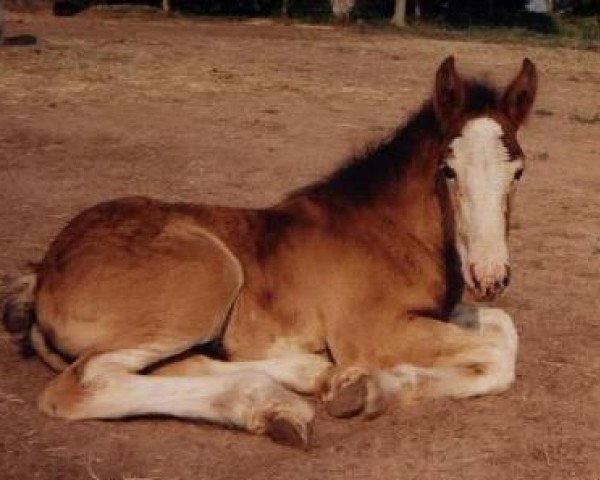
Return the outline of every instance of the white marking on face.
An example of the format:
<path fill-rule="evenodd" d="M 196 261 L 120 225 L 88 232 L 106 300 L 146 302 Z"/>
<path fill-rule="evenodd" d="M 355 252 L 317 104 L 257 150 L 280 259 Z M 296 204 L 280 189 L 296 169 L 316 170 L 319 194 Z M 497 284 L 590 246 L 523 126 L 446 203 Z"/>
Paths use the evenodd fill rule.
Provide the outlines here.
<path fill-rule="evenodd" d="M 508 206 L 508 197 L 514 181 L 516 172 L 522 168 L 522 160 L 510 160 L 510 156 L 502 139 L 503 131 L 499 123 L 488 117 L 480 117 L 466 123 L 460 136 L 454 139 L 450 144 L 449 155 L 445 160 L 446 167 L 452 169 L 445 175 L 451 177 L 448 181 L 455 216 L 456 244 L 461 260 L 465 282 L 482 297 L 491 296 L 502 289 L 502 285 L 508 274 L 509 258 L 506 237 L 506 218 Z"/>

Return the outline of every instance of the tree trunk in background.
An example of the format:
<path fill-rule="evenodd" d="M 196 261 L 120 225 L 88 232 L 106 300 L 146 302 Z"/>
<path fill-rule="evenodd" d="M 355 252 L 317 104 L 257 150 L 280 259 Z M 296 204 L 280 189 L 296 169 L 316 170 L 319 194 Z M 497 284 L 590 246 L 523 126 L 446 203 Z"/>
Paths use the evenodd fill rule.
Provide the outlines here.
<path fill-rule="evenodd" d="M 337 19 L 343 22 L 348 22 L 350 18 L 350 14 L 354 6 L 356 0 L 331 0 L 331 6 L 333 14 Z"/>
<path fill-rule="evenodd" d="M 404 27 L 406 24 L 406 0 L 396 0 L 394 14 L 391 20 L 391 24 L 397 27 Z"/>
<path fill-rule="evenodd" d="M 170 12 L 171 7 L 170 2 L 170 0 L 162 0 L 162 7 L 163 11 L 168 12 Z"/>
<path fill-rule="evenodd" d="M 552 13 L 554 10 L 554 1 L 552 0 L 546 0 L 547 7 L 547 11 L 550 13 Z"/>
<path fill-rule="evenodd" d="M 281 15 L 282 17 L 287 18 L 289 17 L 289 0 L 283 0 L 282 2 Z"/>

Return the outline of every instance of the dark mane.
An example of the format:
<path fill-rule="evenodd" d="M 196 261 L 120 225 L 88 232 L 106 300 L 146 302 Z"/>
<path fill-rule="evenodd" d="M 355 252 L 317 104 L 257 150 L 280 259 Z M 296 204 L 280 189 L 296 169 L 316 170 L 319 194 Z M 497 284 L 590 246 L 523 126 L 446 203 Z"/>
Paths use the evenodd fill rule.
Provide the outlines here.
<path fill-rule="evenodd" d="M 306 196 L 334 200 L 348 201 L 355 205 L 370 204 L 383 189 L 392 182 L 396 182 L 401 178 L 406 166 L 414 158 L 425 139 L 442 142 L 442 129 L 434 111 L 432 100 L 428 99 L 407 121 L 378 143 L 367 147 L 364 151 L 352 157 L 339 168 L 325 178 L 293 193 L 291 197 Z M 479 81 L 465 81 L 466 96 L 465 115 L 481 114 L 499 107 L 500 95 L 494 87 Z"/>

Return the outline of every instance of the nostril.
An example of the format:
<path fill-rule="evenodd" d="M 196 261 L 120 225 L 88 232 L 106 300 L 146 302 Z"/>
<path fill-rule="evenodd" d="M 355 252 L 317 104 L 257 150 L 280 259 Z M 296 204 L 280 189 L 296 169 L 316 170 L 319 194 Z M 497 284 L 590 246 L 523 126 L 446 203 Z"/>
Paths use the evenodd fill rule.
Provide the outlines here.
<path fill-rule="evenodd" d="M 510 265 L 506 265 L 505 267 L 506 271 L 505 278 L 504 276 L 503 283 L 504 287 L 508 287 L 510 283 L 511 274 L 511 270 Z"/>

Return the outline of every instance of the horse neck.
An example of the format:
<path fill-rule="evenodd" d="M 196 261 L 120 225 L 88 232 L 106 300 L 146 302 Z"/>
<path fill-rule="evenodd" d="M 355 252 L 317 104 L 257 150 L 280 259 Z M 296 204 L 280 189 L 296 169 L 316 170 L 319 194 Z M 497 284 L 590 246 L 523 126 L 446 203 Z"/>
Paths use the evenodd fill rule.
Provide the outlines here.
<path fill-rule="evenodd" d="M 454 244 L 454 229 L 448 191 L 444 180 L 439 177 L 438 170 L 440 146 L 433 138 L 419 145 L 397 184 L 391 184 L 383 196 L 362 214 L 373 220 L 364 222 L 369 230 L 368 237 L 378 239 L 378 246 L 387 246 L 387 256 L 405 264 L 407 257 L 418 262 L 424 261 L 437 266 L 433 269 L 422 269 L 432 275 L 429 279 L 430 284 L 444 284 L 443 294 L 438 300 L 437 314 L 445 318 L 452 310 L 462 295 L 463 284 L 458 257 Z"/>
<path fill-rule="evenodd" d="M 369 235 L 390 238 L 401 238 L 410 236 L 437 253 L 446 246 L 447 232 L 444 211 L 448 202 L 444 202 L 445 191 L 436 180 L 440 153 L 442 146 L 439 134 L 427 121 L 421 121 L 418 125 L 407 127 L 399 132 L 395 138 L 383 143 L 368 157 L 350 167 L 359 169 L 350 173 L 344 168 L 327 179 L 293 193 L 274 208 L 280 211 L 285 211 L 293 217 L 311 220 L 337 226 L 336 231 L 346 231 L 349 236 L 356 224 L 371 231 Z"/>
<path fill-rule="evenodd" d="M 444 221 L 445 213 L 445 192 L 439 183 L 437 174 L 439 153 L 439 144 L 436 138 L 426 137 L 416 146 L 406 164 L 399 178 L 391 182 L 382 192 L 381 197 L 376 199 L 368 209 L 371 215 L 388 219 L 389 228 L 394 229 L 399 236 L 409 235 L 433 251 L 438 252 L 444 250 L 448 235 L 446 231 L 448 224 Z"/>
<path fill-rule="evenodd" d="M 388 156 L 382 157 L 382 161 L 394 159 L 394 153 L 404 153 L 403 158 L 398 154 L 399 168 L 396 174 L 369 177 L 368 173 L 362 172 L 373 183 L 364 185 L 364 191 L 374 194 L 366 198 L 355 192 L 355 188 L 362 188 L 358 181 L 340 187 L 335 178 L 308 188 L 290 196 L 276 208 L 291 217 L 291 225 L 313 226 L 328 235 L 346 237 L 375 249 L 385 249 L 384 256 L 398 265 L 406 264 L 407 259 L 412 262 L 427 262 L 431 268 L 422 269 L 433 274 L 435 278 L 423 279 L 424 283 L 445 285 L 445 293 L 439 308 L 443 315 L 451 310 L 462 293 L 462 282 L 454 244 L 453 224 L 447 187 L 438 174 L 439 160 L 443 147 L 438 135 L 422 131 L 411 137 L 410 152 L 385 145 Z M 377 164 L 370 163 L 369 168 L 377 168 Z"/>

